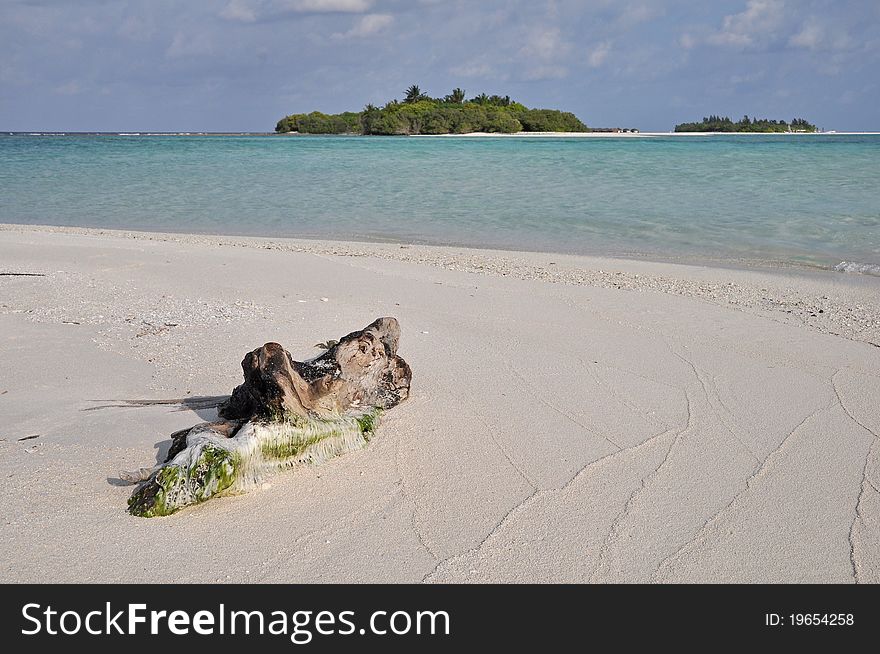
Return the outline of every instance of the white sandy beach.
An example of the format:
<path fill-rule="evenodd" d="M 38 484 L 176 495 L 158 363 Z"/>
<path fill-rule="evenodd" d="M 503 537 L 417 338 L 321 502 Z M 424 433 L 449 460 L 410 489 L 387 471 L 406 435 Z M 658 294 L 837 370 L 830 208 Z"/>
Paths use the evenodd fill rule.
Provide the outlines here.
<path fill-rule="evenodd" d="M 788 270 L 740 270 L 571 256 L 429 247 L 0 226 L 0 416 L 0 582 L 368 582 L 879 582 L 880 565 L 880 277 Z M 267 341 L 278 341 L 300 360 L 320 353 L 313 344 L 351 332 L 384 315 L 397 316 L 402 326 L 400 353 L 413 368 L 412 396 L 388 414 L 368 447 L 321 465 L 276 475 L 269 486 L 241 496 L 218 498 L 166 518 L 136 518 L 125 513 L 132 487 L 120 485 L 117 471 L 151 464 L 167 449 L 170 433 L 215 416 L 195 403 L 137 406 L 125 402 L 227 395 L 241 380 L 242 355 Z"/>
<path fill-rule="evenodd" d="M 522 131 L 513 133 L 483 132 L 472 132 L 461 134 L 409 135 L 416 138 L 433 138 L 437 137 L 450 138 L 490 137 L 507 138 L 600 138 L 632 138 L 677 137 L 748 136 L 761 137 L 786 136 L 821 136 L 826 135 L 841 136 L 875 135 L 879 132 L 840 132 L 836 131 L 816 132 L 671 132 L 642 131 L 630 132 L 530 132 Z M 292 132 L 284 135 L 298 136 L 298 133 Z"/>

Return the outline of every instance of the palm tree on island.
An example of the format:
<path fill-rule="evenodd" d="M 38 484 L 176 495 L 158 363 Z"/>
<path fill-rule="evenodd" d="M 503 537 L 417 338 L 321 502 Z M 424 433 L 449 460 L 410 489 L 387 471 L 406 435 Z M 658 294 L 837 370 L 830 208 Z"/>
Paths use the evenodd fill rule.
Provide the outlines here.
<path fill-rule="evenodd" d="M 422 92 L 420 88 L 414 84 L 407 88 L 405 92 L 404 103 L 411 104 L 428 98 L 428 96 Z"/>
<path fill-rule="evenodd" d="M 553 109 L 531 109 L 505 95 L 481 93 L 470 99 L 466 99 L 466 91 L 456 87 L 447 95 L 432 98 L 414 83 L 404 91 L 403 101 L 392 99 L 380 107 L 370 103 L 359 112 L 343 112 L 339 114 L 326 114 L 316 111 L 288 115 L 277 122 L 275 130 L 280 133 L 319 134 L 406 135 L 425 134 L 463 134 L 475 132 L 505 133 L 530 132 L 586 132 L 590 129 L 572 113 Z"/>
<path fill-rule="evenodd" d="M 460 104 L 464 102 L 466 96 L 466 92 L 460 88 L 454 88 L 452 92 L 444 97 L 444 101 L 451 103 Z"/>

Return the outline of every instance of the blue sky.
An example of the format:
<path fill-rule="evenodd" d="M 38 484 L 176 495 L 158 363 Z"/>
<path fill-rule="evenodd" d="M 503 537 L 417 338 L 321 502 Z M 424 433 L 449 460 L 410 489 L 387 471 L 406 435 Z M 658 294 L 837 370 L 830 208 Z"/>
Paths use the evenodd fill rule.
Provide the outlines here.
<path fill-rule="evenodd" d="M 880 3 L 876 0 L 667 0 L 502 1 L 384 0 L 70 0 L 0 0 L 0 130 L 95 130 L 268 131 L 285 114 L 319 109 L 329 112 L 354 110 L 398 96 L 412 82 L 436 96 L 458 85 L 472 95 L 481 92 L 508 94 L 528 105 L 569 109 L 592 126 L 634 126 L 646 130 L 669 130 L 675 123 L 718 112 L 738 118 L 746 114 L 788 119 L 802 115 L 828 130 L 880 129 Z"/>

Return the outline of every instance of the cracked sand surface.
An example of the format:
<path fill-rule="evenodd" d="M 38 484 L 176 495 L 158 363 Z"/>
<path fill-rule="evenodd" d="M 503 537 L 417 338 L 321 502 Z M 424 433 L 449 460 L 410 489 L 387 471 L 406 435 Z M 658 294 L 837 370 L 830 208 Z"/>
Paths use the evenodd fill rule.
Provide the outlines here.
<path fill-rule="evenodd" d="M 423 248 L 412 261 L 386 255 L 391 246 L 376 246 L 375 256 L 335 256 L 325 247 L 311 254 L 292 241 L 273 248 L 219 245 L 207 237 L 150 239 L 20 230 L 0 232 L 3 268 L 47 271 L 47 277 L 4 277 L 0 284 L 0 334 L 5 360 L 0 382 L 0 502 L 3 581 L 362 581 L 490 582 L 757 581 L 879 582 L 880 573 L 880 349 L 870 346 L 873 326 L 844 339 L 808 322 L 657 288 L 563 283 L 543 276 L 476 272 L 478 252 L 467 251 L 464 271 L 423 261 L 449 252 Z M 395 315 L 402 323 L 401 353 L 414 368 L 413 395 L 387 416 L 369 447 L 319 466 L 276 475 L 264 490 L 214 501 L 163 519 L 135 519 L 123 511 L 131 487 L 113 485 L 117 469 L 149 464 L 174 431 L 211 417 L 214 409 L 157 405 L 127 406 L 120 400 L 223 395 L 239 382 L 242 354 L 269 340 L 281 342 L 295 355 L 317 354 L 312 344 L 381 315 Z M 680 285 L 722 284 L 726 277 L 784 294 L 793 304 L 825 295 L 842 307 L 880 289 L 880 280 L 719 270 L 619 261 L 628 278 L 681 276 Z M 546 267 L 548 255 L 522 253 L 514 263 L 518 272 Z M 595 260 L 567 257 L 589 272 Z"/>

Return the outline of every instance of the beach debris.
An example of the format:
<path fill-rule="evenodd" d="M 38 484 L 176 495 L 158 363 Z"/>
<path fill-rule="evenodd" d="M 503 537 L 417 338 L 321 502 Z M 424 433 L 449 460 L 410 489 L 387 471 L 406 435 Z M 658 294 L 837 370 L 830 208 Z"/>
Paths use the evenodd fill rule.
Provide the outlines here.
<path fill-rule="evenodd" d="M 33 434 L 35 435 L 31 435 L 16 439 L 20 442 L 35 439 L 40 437 L 40 434 Z"/>
<path fill-rule="evenodd" d="M 339 341 L 331 339 L 325 342 L 318 343 L 313 346 L 324 350 L 328 350 L 337 345 Z"/>
<path fill-rule="evenodd" d="M 392 408 L 408 397 L 411 379 L 411 368 L 397 353 L 400 331 L 397 319 L 386 316 L 336 341 L 326 341 L 327 350 L 313 359 L 298 362 L 278 343 L 268 343 L 246 355 L 241 363 L 245 379 L 219 407 L 217 420 L 175 432 L 164 464 L 120 473 L 120 479 L 139 484 L 128 501 L 130 514 L 146 517 L 163 516 L 216 496 L 240 493 L 261 485 L 269 474 L 303 464 L 316 464 L 333 457 L 363 447 L 374 434 L 382 411 Z"/>
<path fill-rule="evenodd" d="M 160 406 L 175 406 L 175 411 L 195 411 L 214 408 L 218 407 L 229 398 L 229 394 L 220 396 L 194 396 L 171 399 L 139 399 L 117 400 L 91 400 L 95 402 L 104 402 L 99 405 L 80 409 L 84 411 L 92 411 L 113 408 L 130 408 Z M 191 395 L 191 391 L 187 391 L 187 395 Z"/>
<path fill-rule="evenodd" d="M 39 273 L 17 272 L 0 272 L 0 276 L 30 277 L 45 277 L 48 276 L 44 273 Z"/>
<path fill-rule="evenodd" d="M 180 323 L 172 322 L 163 322 L 160 324 L 153 323 L 147 320 L 143 320 L 139 329 L 135 335 L 138 338 L 150 335 L 158 335 L 163 333 L 174 327 L 178 327 Z"/>

